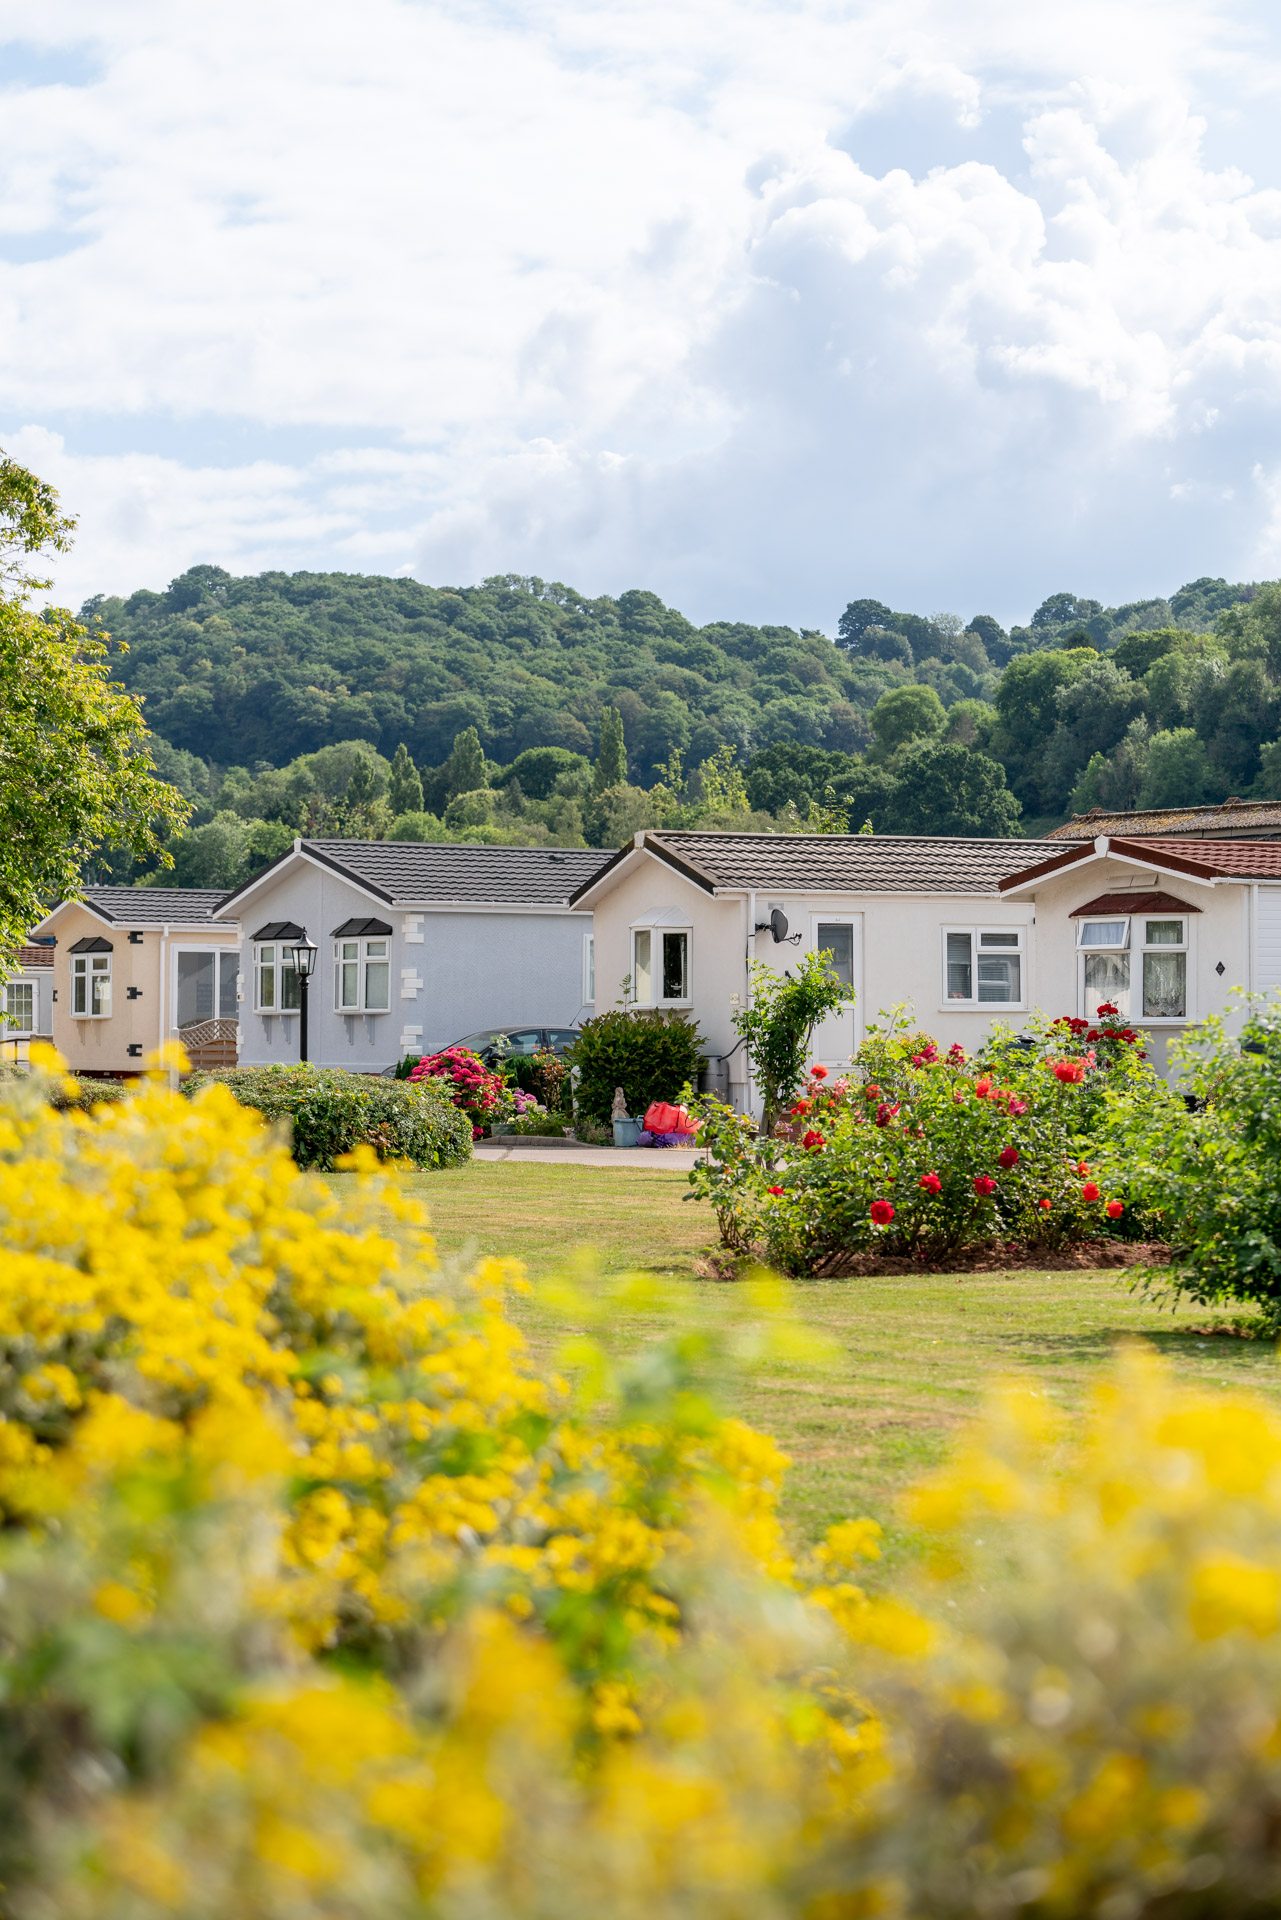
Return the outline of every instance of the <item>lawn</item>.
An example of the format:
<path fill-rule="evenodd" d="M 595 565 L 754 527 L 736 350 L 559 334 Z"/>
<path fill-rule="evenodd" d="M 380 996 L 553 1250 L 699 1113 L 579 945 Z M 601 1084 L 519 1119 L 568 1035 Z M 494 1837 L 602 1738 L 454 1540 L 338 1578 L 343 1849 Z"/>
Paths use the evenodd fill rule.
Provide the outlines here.
<path fill-rule="evenodd" d="M 929 1276 L 797 1283 L 795 1293 L 800 1316 L 833 1339 L 838 1356 L 819 1365 L 777 1364 L 738 1386 L 732 1411 L 776 1436 L 794 1461 L 785 1498 L 786 1513 L 800 1532 L 813 1537 L 835 1520 L 868 1512 L 893 1529 L 895 1494 L 912 1476 L 938 1459 L 991 1377 L 1020 1372 L 1066 1408 L 1077 1403 L 1120 1339 L 1142 1335 L 1170 1359 L 1183 1375 L 1208 1385 L 1252 1388 L 1281 1403 L 1281 1374 L 1272 1345 L 1197 1333 L 1231 1316 L 1188 1307 L 1173 1315 L 1140 1298 L 1123 1275 L 1017 1272 L 1004 1275 Z M 412 1177 L 427 1202 L 443 1250 L 468 1247 L 521 1258 L 535 1277 L 554 1273 L 576 1248 L 592 1247 L 605 1273 L 640 1267 L 688 1280 L 702 1312 L 731 1319 L 747 1312 L 741 1287 L 695 1277 L 693 1262 L 715 1233 L 707 1208 L 684 1200 L 685 1176 L 560 1166 L 472 1164 L 460 1170 Z M 540 1358 L 550 1358 L 563 1335 L 533 1301 L 518 1298 L 513 1309 Z M 622 1342 L 641 1337 L 641 1328 L 620 1326 Z"/>

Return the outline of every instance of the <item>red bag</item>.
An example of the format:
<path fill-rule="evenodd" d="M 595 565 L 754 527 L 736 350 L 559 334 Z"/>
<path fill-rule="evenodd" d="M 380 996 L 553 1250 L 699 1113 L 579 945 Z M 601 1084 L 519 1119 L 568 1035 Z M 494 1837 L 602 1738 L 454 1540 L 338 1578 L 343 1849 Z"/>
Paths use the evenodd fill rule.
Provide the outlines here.
<path fill-rule="evenodd" d="M 654 1134 L 683 1133 L 693 1133 L 695 1129 L 686 1109 L 662 1102 L 652 1102 L 645 1114 L 643 1124 L 644 1129 Z"/>

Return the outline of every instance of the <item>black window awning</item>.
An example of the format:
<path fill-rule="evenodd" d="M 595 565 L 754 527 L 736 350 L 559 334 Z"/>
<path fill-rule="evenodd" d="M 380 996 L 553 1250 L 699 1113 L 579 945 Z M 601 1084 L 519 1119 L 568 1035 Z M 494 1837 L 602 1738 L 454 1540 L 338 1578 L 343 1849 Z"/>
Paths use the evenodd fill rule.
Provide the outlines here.
<path fill-rule="evenodd" d="M 114 951 L 112 943 L 101 936 L 95 937 L 85 937 L 73 944 L 69 950 L 73 954 L 93 954 L 110 953 Z"/>
<path fill-rule="evenodd" d="M 290 921 L 268 923 L 251 936 L 253 942 L 297 942 L 305 937 L 305 929 Z"/>
<path fill-rule="evenodd" d="M 389 924 L 373 918 L 351 918 L 335 929 L 331 937 L 338 939 L 372 938 L 387 937 L 391 935 L 392 929 Z"/>

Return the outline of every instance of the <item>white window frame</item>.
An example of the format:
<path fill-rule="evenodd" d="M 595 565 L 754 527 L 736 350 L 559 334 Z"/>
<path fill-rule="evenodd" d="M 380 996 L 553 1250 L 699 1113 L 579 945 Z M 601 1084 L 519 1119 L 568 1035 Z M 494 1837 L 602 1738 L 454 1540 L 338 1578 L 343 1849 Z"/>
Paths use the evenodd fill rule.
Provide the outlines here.
<path fill-rule="evenodd" d="M 170 1000 L 174 1033 L 180 1031 L 177 1025 L 179 982 L 179 959 L 182 954 L 215 954 L 214 971 L 214 1011 L 210 1019 L 238 1019 L 240 1001 L 244 986 L 241 950 L 227 943 L 217 945 L 188 942 L 172 946 L 170 952 Z M 225 953 L 233 955 L 237 962 L 237 1009 L 229 1015 L 222 1014 L 222 957 Z"/>
<path fill-rule="evenodd" d="M 4 1022 L 0 1037 L 9 1040 L 35 1037 L 39 1034 L 40 1000 L 38 982 L 19 979 L 5 983 L 4 996 Z M 10 1024 L 10 995 L 23 989 L 31 995 L 31 1023 L 25 1026 Z"/>
<path fill-rule="evenodd" d="M 684 1009 L 693 1006 L 692 979 L 692 927 L 688 922 L 650 915 L 632 924 L 629 936 L 629 953 L 631 982 L 630 1001 L 637 1006 L 658 1009 Z M 681 997 L 666 998 L 660 992 L 663 962 L 662 940 L 671 935 L 685 940 L 685 994 Z M 638 942 L 643 937 L 649 941 L 649 987 L 645 997 L 641 997 L 638 958 Z"/>
<path fill-rule="evenodd" d="M 254 1011 L 268 1017 L 290 1017 L 299 1013 L 298 1005 L 284 1007 L 279 1004 L 281 996 L 274 988 L 283 986 L 283 975 L 294 973 L 294 969 L 286 964 L 283 957 L 283 947 L 290 942 L 273 941 L 253 942 L 253 987 Z M 276 1004 L 264 1005 L 261 997 L 261 986 L 264 967 L 271 967 Z M 263 955 L 271 954 L 270 960 L 265 962 Z"/>
<path fill-rule="evenodd" d="M 110 1019 L 113 1012 L 113 953 L 89 952 L 71 955 L 71 1018 L 76 1019 Z M 106 984 L 106 1009 L 94 1007 L 95 994 L 93 990 L 95 982 Z M 77 1008 L 77 985 L 82 979 L 84 983 L 84 1008 Z"/>
<path fill-rule="evenodd" d="M 977 1012 L 990 1016 L 1004 1012 L 1023 1012 L 1028 1010 L 1028 943 L 1026 926 L 1020 923 L 1012 925 L 946 924 L 941 929 L 941 997 L 940 1012 Z M 978 967 L 983 935 L 1002 935 L 1002 945 L 989 951 L 994 955 L 1018 954 L 1019 960 L 1020 996 L 1017 1000 L 981 1000 L 977 999 Z M 948 939 L 949 935 L 965 935 L 970 938 L 971 998 L 949 997 L 948 968 Z M 1014 945 L 1008 944 L 1010 935 L 1016 936 Z"/>
<path fill-rule="evenodd" d="M 1129 1027 L 1176 1029 L 1191 1024 L 1196 1017 L 1194 1003 L 1195 970 L 1194 959 L 1196 917 L 1193 913 L 1174 911 L 1094 916 L 1095 924 L 1109 919 L 1127 922 L 1124 944 L 1086 944 L 1083 934 L 1088 921 L 1080 920 L 1077 933 L 1078 1005 L 1079 1015 L 1094 1024 L 1097 1020 L 1097 1005 L 1087 1006 L 1085 979 L 1085 956 L 1092 953 L 1126 953 L 1130 960 L 1129 1009 L 1120 1016 Z M 1180 953 L 1185 954 L 1185 1011 L 1181 1017 L 1147 1016 L 1142 1011 L 1146 955 Z M 1180 943 L 1158 943 L 1147 940 L 1148 923 L 1177 921 L 1182 922 L 1183 938 Z"/>
<path fill-rule="evenodd" d="M 583 969 L 582 998 L 584 1006 L 595 1006 L 595 947 L 594 932 L 583 935 Z"/>
<path fill-rule="evenodd" d="M 391 941 L 388 935 L 334 939 L 333 947 L 334 1011 L 345 1016 L 385 1014 L 391 1011 L 390 969 L 391 959 Z M 386 983 L 386 1005 L 369 1006 L 369 969 L 371 965 L 383 967 Z M 344 969 L 349 966 L 356 967 L 356 1002 L 348 1002 L 343 999 Z M 354 955 L 346 955 L 344 949 L 356 948 Z M 372 947 L 382 951 L 372 954 L 368 950 Z"/>

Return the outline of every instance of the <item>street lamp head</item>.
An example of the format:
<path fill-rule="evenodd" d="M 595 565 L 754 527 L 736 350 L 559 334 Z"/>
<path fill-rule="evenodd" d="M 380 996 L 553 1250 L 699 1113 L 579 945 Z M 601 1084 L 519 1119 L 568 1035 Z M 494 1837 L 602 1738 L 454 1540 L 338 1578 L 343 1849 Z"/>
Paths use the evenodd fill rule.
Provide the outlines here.
<path fill-rule="evenodd" d="M 286 950 L 298 978 L 304 981 L 309 979 L 313 972 L 318 951 L 317 947 L 308 940 L 304 931 L 303 936 Z"/>

